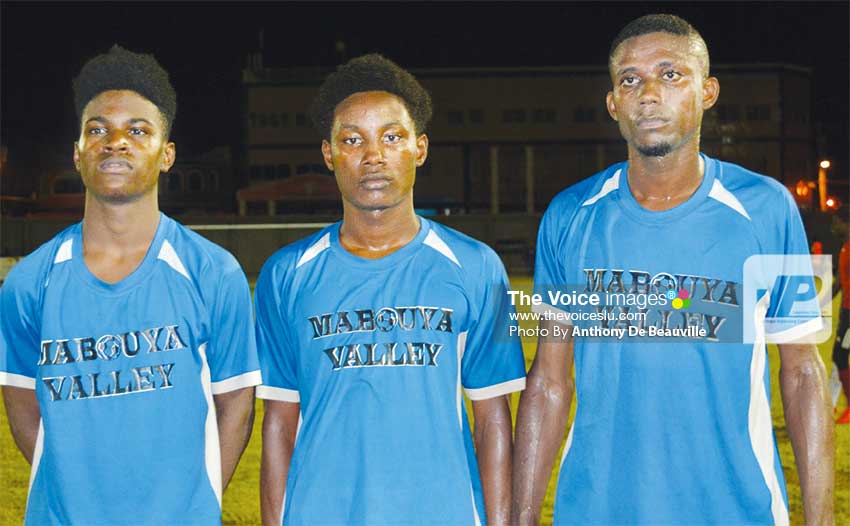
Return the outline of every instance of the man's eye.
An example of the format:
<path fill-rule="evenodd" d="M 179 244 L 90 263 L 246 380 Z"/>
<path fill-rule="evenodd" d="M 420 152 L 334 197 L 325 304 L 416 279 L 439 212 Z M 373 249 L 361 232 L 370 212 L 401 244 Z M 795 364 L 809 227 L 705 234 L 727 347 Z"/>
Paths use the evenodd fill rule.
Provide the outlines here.
<path fill-rule="evenodd" d="M 140 136 L 147 135 L 148 133 L 147 131 L 141 128 L 131 128 L 129 131 L 130 134 Z"/>
<path fill-rule="evenodd" d="M 90 128 L 87 133 L 91 135 L 101 135 L 106 133 L 106 129 L 102 127 L 93 127 L 95 128 Z"/>
<path fill-rule="evenodd" d="M 388 134 L 384 136 L 386 141 L 391 143 L 395 143 L 399 142 L 402 138 L 401 135 L 395 134 Z"/>
<path fill-rule="evenodd" d="M 668 71 L 663 74 L 663 78 L 666 80 L 676 80 L 680 78 L 681 76 L 682 75 L 677 72 L 673 71 Z"/>
<path fill-rule="evenodd" d="M 363 141 L 359 138 L 355 137 L 350 137 L 348 138 L 342 139 L 342 142 L 345 144 L 354 146 L 359 144 Z"/>
<path fill-rule="evenodd" d="M 631 86 L 636 85 L 638 81 L 637 77 L 631 76 L 627 76 L 629 77 L 623 77 L 621 80 L 621 84 L 627 86 Z"/>

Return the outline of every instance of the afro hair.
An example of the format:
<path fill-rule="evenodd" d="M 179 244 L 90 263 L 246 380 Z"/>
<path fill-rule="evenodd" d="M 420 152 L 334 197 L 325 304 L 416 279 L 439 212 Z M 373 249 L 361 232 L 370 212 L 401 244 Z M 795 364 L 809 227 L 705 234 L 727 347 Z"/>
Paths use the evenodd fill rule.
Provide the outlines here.
<path fill-rule="evenodd" d="M 432 105 L 430 95 L 414 76 L 390 60 L 379 54 L 368 54 L 353 59 L 338 68 L 324 80 L 310 109 L 310 117 L 315 127 L 324 138 L 330 139 L 335 109 L 344 100 L 355 93 L 371 91 L 385 91 L 400 97 L 414 122 L 417 134 L 423 134 L 432 116 Z"/>
<path fill-rule="evenodd" d="M 78 117 L 81 119 L 85 106 L 94 98 L 104 91 L 115 90 L 128 90 L 133 91 L 149 100 L 158 108 L 164 119 L 166 130 L 170 130 L 176 116 L 177 104 L 176 93 L 169 79 L 168 73 L 162 68 L 153 55 L 132 52 L 115 44 L 108 52 L 91 58 L 82 68 L 79 74 L 73 81 L 74 100 Z"/>

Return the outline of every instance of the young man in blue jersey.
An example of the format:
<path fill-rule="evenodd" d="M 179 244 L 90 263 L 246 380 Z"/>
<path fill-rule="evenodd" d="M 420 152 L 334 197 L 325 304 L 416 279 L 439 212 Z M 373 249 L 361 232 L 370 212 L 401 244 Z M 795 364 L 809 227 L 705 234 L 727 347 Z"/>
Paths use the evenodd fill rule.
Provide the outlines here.
<path fill-rule="evenodd" d="M 343 220 L 279 251 L 265 264 L 256 287 L 257 334 L 264 379 L 257 396 L 265 399 L 261 497 L 264 525 L 341 524 L 508 524 L 510 507 L 511 419 L 507 394 L 524 388 L 525 370 L 520 341 L 510 333 L 507 275 L 497 255 L 484 244 L 415 214 L 413 203 L 414 172 L 427 160 L 428 138 L 424 132 L 431 115 L 430 96 L 412 75 L 380 55 L 366 55 L 341 66 L 323 82 L 313 106 L 313 119 L 323 137 L 322 151 L 327 167 L 334 172 L 343 200 Z M 462 390 L 471 398 L 476 431 L 471 435 Z"/>
<path fill-rule="evenodd" d="M 17 445 L 32 466 L 25 525 L 217 525 L 221 523 L 221 496 L 250 437 L 254 388 L 261 381 L 252 320 L 250 292 L 244 273 L 233 256 L 158 211 L 157 184 L 160 172 L 167 172 L 175 161 L 175 146 L 168 138 L 176 113 L 176 94 L 165 72 L 152 55 L 136 54 L 116 46 L 86 63 L 73 84 L 81 130 L 72 156 L 86 188 L 84 218 L 26 257 L 11 271 L 0 292 L 0 381 L 11 429 Z"/>
<path fill-rule="evenodd" d="M 565 433 L 574 389 L 577 394 L 577 409 L 560 464 L 554 511 L 555 524 L 589 524 L 788 525 L 788 509 L 782 468 L 773 437 L 770 407 L 770 378 L 763 333 L 748 344 L 742 339 L 744 261 L 756 254 L 808 254 L 806 238 L 795 203 L 779 182 L 699 153 L 701 118 L 719 97 L 719 81 L 709 75 L 709 55 L 703 39 L 686 21 L 672 15 L 649 15 L 629 23 L 614 40 L 608 59 L 613 88 L 607 95 L 606 105 L 628 146 L 628 163 L 619 163 L 563 191 L 553 200 L 542 220 L 538 237 L 535 288 L 541 295 L 542 328 L 567 332 L 568 338 L 541 338 L 520 405 L 516 433 L 513 516 L 518 524 L 536 524 L 558 448 Z M 780 378 L 787 428 L 795 453 L 808 525 L 832 524 L 833 455 L 832 426 L 826 397 L 823 365 L 813 343 L 780 343 L 782 366 Z M 549 292 L 566 290 L 610 301 L 588 311 L 552 299 Z M 820 325 L 816 317 L 788 329 L 784 341 L 795 341 Z M 756 327 L 777 308 L 762 294 L 755 309 Z M 612 304 L 610 299 L 630 296 L 643 305 Z M 640 314 L 630 320 L 619 315 Z"/>

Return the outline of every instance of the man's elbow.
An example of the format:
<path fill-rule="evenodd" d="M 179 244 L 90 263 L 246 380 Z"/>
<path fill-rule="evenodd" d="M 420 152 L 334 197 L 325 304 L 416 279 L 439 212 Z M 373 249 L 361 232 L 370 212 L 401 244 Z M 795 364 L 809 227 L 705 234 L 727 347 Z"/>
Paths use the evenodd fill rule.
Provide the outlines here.
<path fill-rule="evenodd" d="M 569 406 L 575 386 L 572 377 L 555 378 L 542 374 L 534 374 L 532 371 L 527 380 L 527 385 L 523 396 L 527 396 L 531 399 L 544 401 L 561 406 Z"/>

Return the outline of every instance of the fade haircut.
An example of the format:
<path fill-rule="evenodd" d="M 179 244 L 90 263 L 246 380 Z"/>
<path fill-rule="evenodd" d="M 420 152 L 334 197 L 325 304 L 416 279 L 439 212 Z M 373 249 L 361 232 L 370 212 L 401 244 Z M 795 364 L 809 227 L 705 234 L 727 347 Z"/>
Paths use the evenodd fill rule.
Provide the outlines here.
<path fill-rule="evenodd" d="M 704 76 L 708 78 L 710 65 L 708 49 L 704 40 L 698 31 L 687 21 L 677 16 L 669 14 L 650 14 L 638 18 L 628 23 L 617 35 L 612 42 L 609 52 L 609 70 L 613 63 L 613 58 L 619 46 L 627 39 L 652 33 L 661 32 L 679 36 L 685 36 L 690 39 L 692 50 L 700 56 Z"/>
<path fill-rule="evenodd" d="M 417 135 L 424 133 L 432 116 L 432 105 L 430 95 L 414 76 L 390 60 L 379 54 L 368 54 L 352 59 L 347 63 L 338 67 L 336 71 L 328 76 L 320 87 L 317 95 L 310 108 L 310 117 L 318 132 L 326 139 L 330 139 L 335 109 L 343 100 L 356 93 L 374 91 L 388 92 L 401 98 L 414 123 Z"/>
<path fill-rule="evenodd" d="M 103 92 L 113 90 L 129 90 L 137 93 L 157 106 L 165 124 L 166 136 L 169 134 L 176 115 L 177 106 L 176 93 L 169 79 L 168 73 L 162 68 L 152 54 L 134 53 L 115 44 L 108 52 L 91 58 L 82 68 L 79 74 L 73 81 L 74 100 L 78 119 L 82 119 L 84 109 L 89 102 Z"/>

